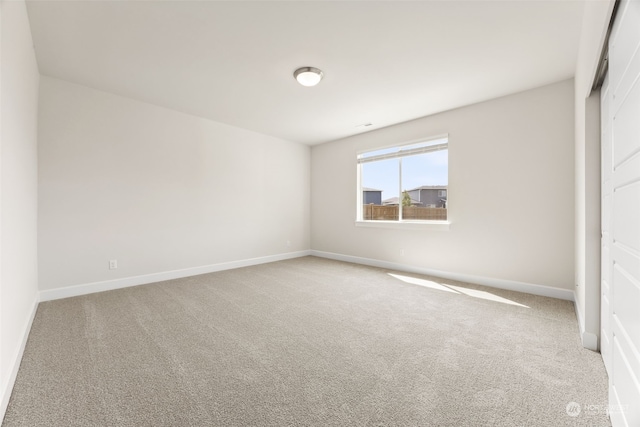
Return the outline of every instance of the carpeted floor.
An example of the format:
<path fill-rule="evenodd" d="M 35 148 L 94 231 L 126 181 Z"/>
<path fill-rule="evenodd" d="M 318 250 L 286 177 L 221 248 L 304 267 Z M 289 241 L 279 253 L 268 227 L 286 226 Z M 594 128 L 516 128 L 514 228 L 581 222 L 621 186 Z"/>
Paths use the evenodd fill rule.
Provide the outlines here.
<path fill-rule="evenodd" d="M 39 306 L 3 426 L 459 426 L 609 426 L 605 411 L 607 403 L 607 378 L 600 355 L 581 348 L 573 303 L 564 301 L 311 257 L 273 263 L 43 303 Z M 580 404 L 578 417 L 566 414 L 569 402 Z"/>

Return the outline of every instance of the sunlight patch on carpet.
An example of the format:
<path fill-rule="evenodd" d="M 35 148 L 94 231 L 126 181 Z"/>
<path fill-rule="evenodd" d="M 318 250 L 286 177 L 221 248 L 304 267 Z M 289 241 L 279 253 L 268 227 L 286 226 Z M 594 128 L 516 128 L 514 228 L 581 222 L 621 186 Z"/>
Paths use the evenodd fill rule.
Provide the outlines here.
<path fill-rule="evenodd" d="M 470 289 L 458 286 L 434 282 L 434 281 L 390 273 L 388 273 L 390 276 L 407 283 L 442 291 L 458 294 L 463 294 L 472 297 L 507 304 L 513 305 L 526 308 L 530 308 L 530 307 L 491 293 L 490 292 L 474 289 Z"/>

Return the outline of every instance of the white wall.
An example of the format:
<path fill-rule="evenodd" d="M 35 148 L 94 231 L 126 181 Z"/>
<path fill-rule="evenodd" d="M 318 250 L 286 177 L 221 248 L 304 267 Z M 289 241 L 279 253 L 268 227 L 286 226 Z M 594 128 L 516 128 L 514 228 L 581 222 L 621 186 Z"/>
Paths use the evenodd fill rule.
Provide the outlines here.
<path fill-rule="evenodd" d="M 267 136 L 42 76 L 40 89 L 39 146 L 39 265 L 41 290 L 98 282 L 306 250 L 310 248 L 309 221 L 310 150 L 307 146 Z M 118 270 L 109 270 L 108 262 L 117 258 Z"/>
<path fill-rule="evenodd" d="M 586 2 L 575 76 L 574 104 L 575 148 L 575 265 L 574 279 L 576 307 L 583 345 L 595 351 L 598 347 L 600 317 L 600 142 L 599 93 L 592 94 L 591 91 L 614 4 L 613 0 Z"/>
<path fill-rule="evenodd" d="M 312 148 L 312 249 L 467 275 L 541 285 L 570 290 L 573 286 L 574 234 L 574 173 L 573 80 L 567 81 L 374 131 Z M 449 202 L 451 226 L 449 231 L 401 230 L 356 227 L 356 152 L 444 133 L 449 133 Z"/>
<path fill-rule="evenodd" d="M 0 421 L 3 417 L 20 361 L 22 346 L 34 313 L 37 295 L 37 153 L 37 111 L 39 75 L 25 5 L 23 1 L 10 1 L 0 3 L 1 42 L 0 47 L 0 198 L 0 399 Z"/>

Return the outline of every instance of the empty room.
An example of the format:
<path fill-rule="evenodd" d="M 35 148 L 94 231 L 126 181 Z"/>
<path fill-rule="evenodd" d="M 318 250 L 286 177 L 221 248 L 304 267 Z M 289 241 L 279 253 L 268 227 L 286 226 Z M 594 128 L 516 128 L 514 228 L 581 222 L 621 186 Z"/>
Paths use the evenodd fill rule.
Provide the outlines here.
<path fill-rule="evenodd" d="M 263 1 L 178 1 L 0 0 L 0 423 L 4 426 L 640 426 L 640 0 Z"/>

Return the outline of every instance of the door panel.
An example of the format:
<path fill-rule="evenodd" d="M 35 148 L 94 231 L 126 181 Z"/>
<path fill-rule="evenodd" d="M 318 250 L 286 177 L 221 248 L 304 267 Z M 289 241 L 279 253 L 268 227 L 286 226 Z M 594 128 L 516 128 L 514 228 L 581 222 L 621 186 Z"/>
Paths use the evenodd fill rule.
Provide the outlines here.
<path fill-rule="evenodd" d="M 601 93 L 602 115 L 602 279 L 601 317 L 602 333 L 601 346 L 603 358 L 609 374 L 609 398 L 611 421 L 614 426 L 640 426 L 640 48 L 640 1 L 622 1 L 614 23 L 609 45 L 609 72 Z"/>
<path fill-rule="evenodd" d="M 640 135 L 640 85 L 637 79 L 628 94 L 622 93 L 625 99 L 621 104 L 619 109 L 615 112 L 613 123 L 613 132 L 614 138 L 613 143 L 614 169 L 619 167 L 633 155 L 638 152 L 637 139 Z"/>
<path fill-rule="evenodd" d="M 622 245 L 634 252 L 640 253 L 640 181 L 636 181 L 614 189 L 613 206 L 613 240 L 614 244 Z M 635 277 L 639 278 L 637 268 L 629 266 Z"/>
<path fill-rule="evenodd" d="M 611 351 L 612 346 L 611 313 L 611 264 L 611 212 L 613 204 L 612 184 L 611 177 L 613 169 L 612 162 L 611 122 L 612 122 L 610 106 L 611 96 L 608 76 L 606 76 L 601 89 L 601 215 L 601 289 L 600 350 L 607 371 L 611 377 Z"/>
<path fill-rule="evenodd" d="M 640 285 L 622 268 L 618 264 L 614 264 L 613 280 L 616 285 L 616 293 L 614 296 L 615 317 L 618 323 L 615 328 L 629 337 L 640 336 L 640 310 L 638 310 L 638 301 L 640 301 Z M 629 342 L 630 347 L 629 351 L 637 354 L 639 349 L 634 346 L 635 342 Z M 631 362 L 640 373 L 640 360 L 632 361 Z"/>
<path fill-rule="evenodd" d="M 630 366 L 627 357 L 628 351 L 623 348 L 627 338 L 619 339 L 617 334 L 614 334 L 612 367 L 613 369 L 613 377 L 611 378 L 612 388 L 610 392 L 610 410 L 613 427 L 622 426 L 634 427 L 638 426 L 637 421 L 640 420 L 640 387 L 638 380 Z"/>
<path fill-rule="evenodd" d="M 615 88 L 622 81 L 624 72 L 629 60 L 633 55 L 640 41 L 640 27 L 638 24 L 638 9 L 628 6 L 628 1 L 627 4 L 622 4 L 615 23 L 617 27 L 615 32 L 612 34 L 609 46 L 610 52 L 616 51 L 611 54 L 609 59 L 611 80 L 617 83 L 612 87 Z"/>

